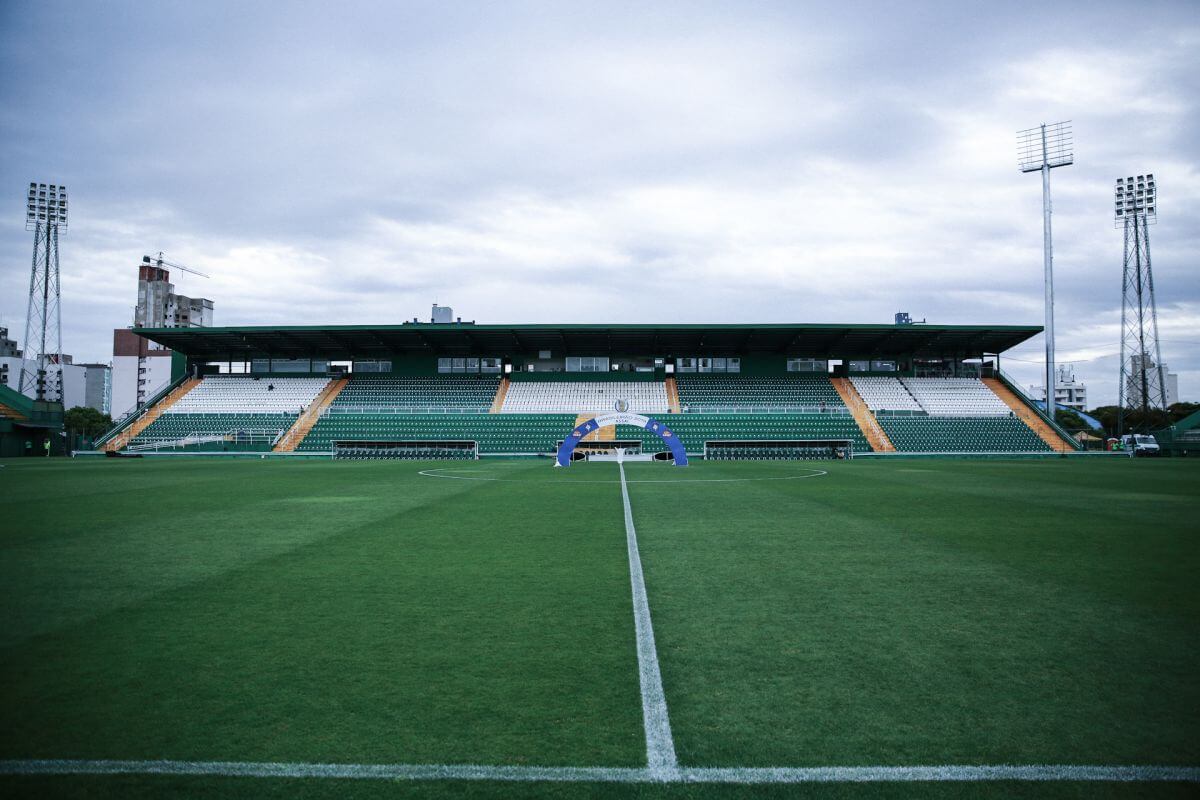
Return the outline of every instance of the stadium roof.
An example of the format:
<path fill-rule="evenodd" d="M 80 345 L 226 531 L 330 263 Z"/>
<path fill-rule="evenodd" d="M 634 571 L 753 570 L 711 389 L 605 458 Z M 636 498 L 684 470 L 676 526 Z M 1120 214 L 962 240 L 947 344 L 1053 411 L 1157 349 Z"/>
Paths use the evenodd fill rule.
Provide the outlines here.
<path fill-rule="evenodd" d="M 1001 353 L 1042 332 L 1041 326 L 753 324 L 481 325 L 470 323 L 408 323 L 399 325 L 214 327 L 208 328 L 134 328 L 134 332 L 193 359 L 210 361 L 247 360 L 258 358 L 321 358 L 331 360 L 365 360 L 398 356 L 470 356 L 523 357 L 547 349 L 555 355 L 650 355 L 667 357 L 772 354 L 806 357 L 974 357 L 987 353 Z"/>

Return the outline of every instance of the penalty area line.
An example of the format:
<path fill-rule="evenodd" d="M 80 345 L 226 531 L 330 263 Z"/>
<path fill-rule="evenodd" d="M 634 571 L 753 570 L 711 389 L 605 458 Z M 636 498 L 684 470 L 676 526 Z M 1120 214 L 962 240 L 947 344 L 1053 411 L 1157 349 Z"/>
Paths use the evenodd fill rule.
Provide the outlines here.
<path fill-rule="evenodd" d="M 0 760 L 0 775 L 19 776 L 111 775 L 149 775 L 316 779 L 437 780 L 595 783 L 686 783 L 755 784 L 931 782 L 984 782 L 1007 781 L 1038 782 L 1167 782 L 1200 783 L 1200 767 L 1071 765 L 975 765 L 766 768 L 724 768 L 682 767 L 672 770 L 606 767 L 546 767 L 483 765 L 328 764 L 313 763 L 95 760 L 51 760 Z"/>

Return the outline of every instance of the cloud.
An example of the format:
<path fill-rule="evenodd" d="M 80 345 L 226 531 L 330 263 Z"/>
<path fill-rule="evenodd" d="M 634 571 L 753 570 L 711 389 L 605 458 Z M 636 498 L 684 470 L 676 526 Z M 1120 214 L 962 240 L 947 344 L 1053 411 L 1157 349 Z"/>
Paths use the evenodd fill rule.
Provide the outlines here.
<path fill-rule="evenodd" d="M 107 359 L 111 328 L 130 324 L 140 256 L 158 251 L 212 274 L 211 280 L 177 275 L 182 291 L 214 298 L 218 324 L 393 322 L 424 315 L 435 300 L 481 322 L 772 321 L 886 322 L 900 309 L 939 323 L 1042 323 L 1041 191 L 1037 177 L 1016 171 L 1015 130 L 1046 121 L 1074 119 L 1077 163 L 1053 174 L 1058 349 L 1103 402 L 1116 398 L 1121 241 L 1111 222 L 1111 182 L 1129 170 L 1157 173 L 1163 218 L 1152 233 L 1165 356 L 1187 396 L 1200 396 L 1199 321 L 1200 183 L 1198 20 L 1187 4 L 1157 3 L 1133 20 L 1101 2 L 1070 8 L 781 4 L 625 6 L 366 4 L 333 11 L 299 5 L 283 16 L 264 6 L 116 4 L 100 7 L 42 4 L 0 17 L 0 185 L 13 187 L 13 214 L 0 220 L 0 314 L 14 330 L 22 329 L 30 244 L 18 217 L 21 186 L 32 178 L 71 185 L 74 223 L 63 245 L 65 340 L 78 358 Z M 1024 384 L 1037 380 L 1041 338 L 1015 351 L 1010 365 Z M 53 71 L 30 68 L 38 58 L 55 63 Z"/>

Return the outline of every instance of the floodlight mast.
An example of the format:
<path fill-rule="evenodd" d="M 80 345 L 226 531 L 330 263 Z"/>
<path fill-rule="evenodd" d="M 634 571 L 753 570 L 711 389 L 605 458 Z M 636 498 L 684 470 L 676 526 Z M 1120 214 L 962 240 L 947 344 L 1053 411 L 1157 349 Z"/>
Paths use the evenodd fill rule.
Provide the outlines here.
<path fill-rule="evenodd" d="M 1073 140 L 1071 120 L 1044 125 L 1018 132 L 1018 153 L 1019 167 L 1022 172 L 1041 172 L 1043 188 L 1043 219 L 1046 363 L 1045 368 L 1045 391 L 1047 415 L 1054 420 L 1055 408 L 1055 357 L 1053 267 L 1053 255 L 1051 225 L 1052 204 L 1050 194 L 1049 171 L 1054 168 L 1073 164 Z"/>
<path fill-rule="evenodd" d="M 1153 173 L 1117 179 L 1114 194 L 1114 226 L 1124 228 L 1124 256 L 1123 261 L 1121 357 L 1119 393 L 1118 437 L 1124 434 L 1127 414 L 1133 407 L 1141 412 L 1135 428 L 1138 432 L 1152 429 L 1151 410 L 1166 411 L 1167 399 L 1158 330 L 1156 304 L 1150 254 L 1148 226 L 1157 222 L 1156 182 Z"/>
<path fill-rule="evenodd" d="M 48 389 L 52 389 L 52 399 L 62 402 L 63 396 L 63 363 L 61 325 L 59 267 L 59 229 L 67 229 L 68 217 L 67 186 L 31 182 L 28 189 L 27 202 L 26 229 L 35 232 L 21 374 L 18 389 L 22 394 L 32 390 L 37 401 L 50 399 Z M 31 367 L 30 354 L 36 338 L 37 353 L 35 366 Z M 51 368 L 57 373 L 54 386 L 48 387 Z"/>

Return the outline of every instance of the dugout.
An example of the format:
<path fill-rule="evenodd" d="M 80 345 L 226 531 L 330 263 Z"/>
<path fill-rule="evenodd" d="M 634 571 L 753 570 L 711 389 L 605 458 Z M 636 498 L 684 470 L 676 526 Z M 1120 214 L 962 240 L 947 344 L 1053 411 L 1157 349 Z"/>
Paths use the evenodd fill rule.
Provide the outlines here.
<path fill-rule="evenodd" d="M 5 386 L 0 384 L 0 458 L 13 458 L 28 455 L 45 457 L 45 441 L 51 442 L 51 455 L 63 455 L 65 451 L 65 440 L 62 434 L 64 413 L 61 403 L 33 400 Z M 27 441 L 30 446 L 26 449 Z"/>

